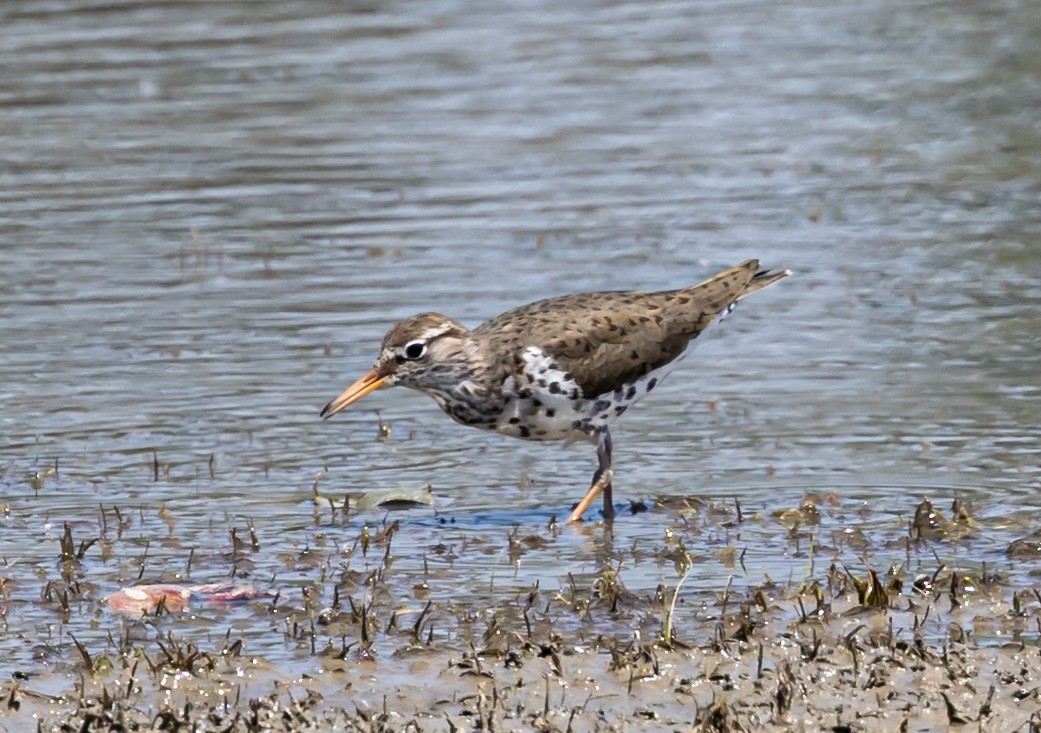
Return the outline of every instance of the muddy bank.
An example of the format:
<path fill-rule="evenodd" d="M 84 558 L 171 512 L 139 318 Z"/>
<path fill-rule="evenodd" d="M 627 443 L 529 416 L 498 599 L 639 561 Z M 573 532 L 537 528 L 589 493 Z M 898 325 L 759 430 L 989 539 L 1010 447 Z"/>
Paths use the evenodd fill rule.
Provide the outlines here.
<path fill-rule="evenodd" d="M 768 642 L 729 640 L 692 649 L 669 650 L 653 644 L 560 649 L 559 644 L 517 644 L 503 657 L 431 651 L 409 664 L 351 661 L 352 670 L 334 666 L 314 680 L 277 680 L 277 674 L 242 661 L 204 656 L 196 678 L 163 673 L 164 685 L 125 673 L 87 684 L 86 694 L 52 702 L 7 684 L 5 724 L 7 730 L 29 730 L 35 715 L 42 715 L 41 730 L 205 730 L 238 731 L 299 730 L 704 730 L 708 731 L 793 730 L 873 731 L 940 730 L 971 724 L 970 730 L 1040 730 L 1041 726 L 1037 688 L 1041 668 L 1037 648 L 1014 645 L 987 649 L 954 642 L 932 645 L 872 633 L 863 631 L 829 639 L 796 632 Z M 271 692 L 245 700 L 233 679 L 244 671 L 249 676 L 267 677 Z M 386 665 L 394 670 L 383 679 Z"/>
<path fill-rule="evenodd" d="M 279 584 L 245 572 L 266 562 L 261 527 L 234 534 L 239 583 L 264 588 L 254 597 L 201 596 L 175 611 L 162 604 L 141 615 L 116 614 L 86 571 L 98 543 L 79 539 L 68 529 L 56 549 L 57 576 L 36 588 L 53 621 L 46 638 L 19 632 L 35 661 L 14 667 L 2 687 L 0 725 L 6 730 L 445 730 L 950 730 L 1041 730 L 1041 599 L 1033 583 L 1040 549 L 1033 532 L 1000 544 L 1001 566 L 964 560 L 956 566 L 940 559 L 988 542 L 987 522 L 959 502 L 942 510 L 925 501 L 910 505 L 905 522 L 866 533 L 835 518 L 848 516 L 840 497 L 812 495 L 796 506 L 750 515 L 733 506 L 660 497 L 646 512 L 660 523 L 662 535 L 642 548 L 612 544 L 605 526 L 517 528 L 500 533 L 495 550 L 517 564 L 532 553 L 546 552 L 566 532 L 586 533 L 611 547 L 597 572 L 565 574 L 561 583 L 484 588 L 464 571 L 467 554 L 492 550 L 474 537 L 470 546 L 429 546 L 426 560 L 410 567 L 395 550 L 412 513 L 403 512 L 352 525 L 352 545 L 299 547 L 291 562 L 308 564 L 310 583 Z M 742 543 L 755 525 L 782 531 L 774 551 L 789 554 L 803 572 L 775 581 L 748 567 Z M 654 588 L 628 588 L 627 569 L 648 564 L 674 571 Z M 5 619 L 17 614 L 28 577 L 14 578 L 8 568 L 3 584 Z M 710 531 L 730 530 L 733 543 L 703 555 L 692 552 L 693 539 Z M 713 565 L 731 568 L 731 577 L 717 588 L 698 587 L 697 577 Z M 454 552 L 460 574 L 453 578 L 430 567 L 444 552 Z M 364 571 L 352 569 L 350 558 L 372 558 Z"/>

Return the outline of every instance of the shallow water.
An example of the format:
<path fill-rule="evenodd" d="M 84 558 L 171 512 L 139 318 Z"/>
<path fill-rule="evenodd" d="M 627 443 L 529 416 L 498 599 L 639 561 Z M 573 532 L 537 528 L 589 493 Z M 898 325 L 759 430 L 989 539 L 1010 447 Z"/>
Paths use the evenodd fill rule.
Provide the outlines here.
<path fill-rule="evenodd" d="M 6 3 L 0 16 L 0 435 L 0 555 L 6 613 L 0 649 L 16 665 L 40 656 L 39 640 L 68 645 L 67 632 L 102 643 L 93 603 L 66 619 L 38 599 L 55 570 L 63 523 L 72 522 L 77 541 L 97 536 L 118 506 L 130 525 L 122 537 L 87 551 L 83 570 L 95 599 L 135 581 L 183 573 L 192 550 L 194 583 L 238 574 L 294 597 L 319 571 L 290 558 L 318 546 L 331 567 L 377 512 L 344 521 L 311 499 L 379 489 L 432 485 L 438 508 L 395 513 L 402 594 L 443 546 L 457 557 L 434 562 L 433 598 L 469 597 L 491 605 L 538 582 L 545 591 L 618 562 L 630 591 L 648 593 L 677 576 L 670 561 L 632 558 L 642 543 L 660 549 L 679 520 L 665 509 L 619 518 L 609 539 L 600 528 L 566 529 L 514 559 L 506 535 L 538 536 L 582 494 L 596 459 L 588 445 L 562 449 L 484 435 L 455 425 L 429 399 L 402 390 L 380 393 L 329 423 L 318 420 L 318 409 L 371 364 L 383 331 L 403 316 L 434 308 L 473 325 L 517 303 L 576 290 L 681 287 L 749 256 L 796 271 L 793 277 L 748 301 L 614 431 L 618 499 L 690 496 L 763 518 L 732 534 L 711 521 L 688 549 L 704 558 L 685 586 L 695 599 L 737 575 L 747 583 L 804 576 L 808 557 L 770 513 L 799 506 L 805 494 L 836 495 L 815 538 L 854 524 L 890 541 L 867 554 L 879 569 L 904 560 L 906 524 L 924 495 L 945 508 L 956 495 L 972 504 L 983 527 L 970 545 L 937 543 L 945 561 L 1029 573 L 1005 557 L 1007 541 L 1035 530 L 1041 467 L 1037 430 L 1041 390 L 1041 182 L 1039 17 L 1030 1 L 951 6 L 928 3 L 615 3 L 567 8 L 533 0 L 490 11 L 457 3 L 112 3 L 100 7 L 74 1 Z M 254 609 L 221 611 L 254 635 L 254 650 L 276 660 L 296 654 Z M 263 547 L 249 568 L 231 556 L 230 528 L 242 536 L 251 521 Z M 711 554 L 730 545 L 747 548 L 745 568 L 726 566 Z M 378 441 L 376 409 L 391 426 L 391 440 Z M 926 551 L 909 566 L 936 564 Z"/>

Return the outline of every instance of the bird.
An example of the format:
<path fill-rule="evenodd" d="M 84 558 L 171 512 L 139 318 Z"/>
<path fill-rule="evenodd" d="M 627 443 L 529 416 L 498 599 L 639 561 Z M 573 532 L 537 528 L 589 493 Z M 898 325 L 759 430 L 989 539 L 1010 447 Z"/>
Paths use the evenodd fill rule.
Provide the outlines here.
<path fill-rule="evenodd" d="M 471 330 L 450 317 L 434 312 L 420 313 L 397 323 L 385 334 L 374 366 L 322 408 L 319 416 L 326 420 L 379 389 L 402 385 L 429 395 L 452 419 L 461 424 L 525 440 L 564 442 L 587 441 L 597 445 L 598 465 L 586 495 L 573 507 L 567 523 L 577 522 L 602 492 L 604 521 L 614 519 L 611 425 L 637 401 L 655 389 L 689 351 L 695 339 L 733 310 L 738 301 L 787 277 L 791 270 L 760 270 L 758 260 L 749 259 L 689 288 L 661 291 L 604 291 L 572 294 L 541 300 L 508 310 Z"/>

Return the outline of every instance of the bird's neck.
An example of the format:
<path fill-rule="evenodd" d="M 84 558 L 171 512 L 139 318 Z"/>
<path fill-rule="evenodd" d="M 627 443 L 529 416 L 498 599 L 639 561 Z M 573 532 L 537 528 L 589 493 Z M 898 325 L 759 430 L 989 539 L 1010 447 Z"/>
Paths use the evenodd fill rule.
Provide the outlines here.
<path fill-rule="evenodd" d="M 430 367 L 424 375 L 422 389 L 444 406 L 445 402 L 452 402 L 476 396 L 484 397 L 488 387 L 488 376 L 492 366 L 475 339 L 468 333 L 460 336 L 439 339 L 431 344 Z"/>

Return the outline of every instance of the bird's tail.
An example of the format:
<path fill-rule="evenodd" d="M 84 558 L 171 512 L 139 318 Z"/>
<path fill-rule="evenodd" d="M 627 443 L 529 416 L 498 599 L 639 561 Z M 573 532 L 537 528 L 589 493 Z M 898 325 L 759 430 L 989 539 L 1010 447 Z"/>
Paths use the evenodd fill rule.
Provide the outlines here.
<path fill-rule="evenodd" d="M 770 286 L 791 274 L 791 269 L 775 270 L 767 270 L 758 270 L 752 279 L 741 293 L 736 300 L 740 300 L 754 292 L 758 291 Z"/>
<path fill-rule="evenodd" d="M 748 295 L 771 285 L 789 275 L 789 270 L 760 270 L 758 260 L 750 259 L 725 270 L 703 282 L 684 290 L 674 291 L 675 301 L 681 313 L 687 317 L 692 325 L 692 330 L 699 333 L 714 323 L 726 317 L 735 307 L 737 302 Z"/>
<path fill-rule="evenodd" d="M 749 259 L 681 292 L 695 294 L 707 300 L 710 307 L 718 311 L 756 291 L 763 289 L 790 275 L 791 271 L 787 269 L 779 270 L 759 270 L 759 260 Z"/>
<path fill-rule="evenodd" d="M 679 300 L 684 303 L 695 303 L 698 309 L 698 332 L 702 331 L 714 322 L 721 320 L 731 313 L 738 302 L 748 295 L 771 285 L 789 275 L 790 270 L 760 270 L 758 260 L 750 259 L 732 267 L 697 285 L 679 292 Z"/>

